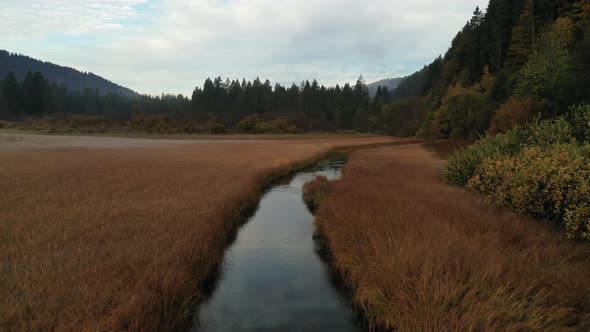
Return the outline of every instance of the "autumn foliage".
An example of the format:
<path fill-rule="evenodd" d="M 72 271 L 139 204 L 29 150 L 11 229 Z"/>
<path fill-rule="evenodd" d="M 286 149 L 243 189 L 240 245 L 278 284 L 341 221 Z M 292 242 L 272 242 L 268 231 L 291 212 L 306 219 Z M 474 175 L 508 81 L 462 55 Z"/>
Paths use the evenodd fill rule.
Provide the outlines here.
<path fill-rule="evenodd" d="M 487 133 L 492 134 L 503 133 L 517 126 L 521 126 L 531 122 L 535 116 L 535 109 L 538 108 L 538 104 L 529 99 L 525 100 L 512 99 L 499 107 L 491 121 L 491 125 L 487 132 Z"/>

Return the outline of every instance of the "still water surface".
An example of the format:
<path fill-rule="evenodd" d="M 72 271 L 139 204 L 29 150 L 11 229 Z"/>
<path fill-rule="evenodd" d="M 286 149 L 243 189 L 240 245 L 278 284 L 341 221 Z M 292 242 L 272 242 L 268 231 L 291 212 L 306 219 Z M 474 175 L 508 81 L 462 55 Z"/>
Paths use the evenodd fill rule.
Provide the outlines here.
<path fill-rule="evenodd" d="M 302 200 L 302 186 L 320 174 L 336 180 L 345 161 L 326 161 L 310 171 L 299 172 L 286 183 L 278 183 L 264 194 L 256 212 L 240 230 L 235 241 L 226 252 L 221 275 L 210 297 L 202 304 L 198 317 L 199 321 L 192 331 L 362 331 L 347 296 L 332 283 L 329 268 L 320 258 L 314 249 L 313 230 L 313 217 Z"/>

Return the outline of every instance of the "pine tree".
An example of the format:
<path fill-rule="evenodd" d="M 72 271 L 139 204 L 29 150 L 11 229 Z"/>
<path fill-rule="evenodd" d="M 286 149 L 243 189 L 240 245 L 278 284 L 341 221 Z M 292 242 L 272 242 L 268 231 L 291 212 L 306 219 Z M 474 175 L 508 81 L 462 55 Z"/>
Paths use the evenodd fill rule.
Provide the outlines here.
<path fill-rule="evenodd" d="M 511 69 L 517 68 L 525 64 L 534 49 L 535 31 L 535 27 L 534 0 L 527 0 L 523 9 L 520 15 L 518 24 L 514 29 L 512 35 L 512 41 L 508 55 L 508 64 Z"/>
<path fill-rule="evenodd" d="M 476 8 L 473 13 L 472 17 L 469 23 L 470 27 L 472 28 L 476 28 L 480 26 L 484 21 L 484 16 L 485 14 L 480 10 L 479 6 L 476 6 Z"/>
<path fill-rule="evenodd" d="M 384 86 L 382 89 L 382 100 L 385 105 L 391 101 L 391 97 L 390 92 L 387 86 Z"/>
<path fill-rule="evenodd" d="M 34 73 L 29 73 L 25 78 L 23 85 L 25 100 L 25 108 L 27 113 L 31 115 L 41 116 L 42 115 L 49 112 L 49 98 L 50 96 L 49 85 L 47 81 L 39 71 Z"/>
<path fill-rule="evenodd" d="M 23 105 L 23 97 L 22 90 L 14 74 L 11 71 L 6 77 L 3 82 L 3 86 L 2 88 L 5 102 L 9 113 L 13 115 L 17 115 L 21 112 Z"/>

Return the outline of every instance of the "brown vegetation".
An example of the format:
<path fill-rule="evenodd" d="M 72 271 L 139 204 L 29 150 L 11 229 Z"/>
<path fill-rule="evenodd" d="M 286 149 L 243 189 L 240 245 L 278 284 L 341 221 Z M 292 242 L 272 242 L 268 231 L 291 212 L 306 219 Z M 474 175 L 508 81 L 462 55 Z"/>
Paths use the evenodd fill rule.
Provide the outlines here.
<path fill-rule="evenodd" d="M 543 103 L 534 102 L 532 99 L 523 100 L 515 99 L 511 99 L 500 106 L 491 120 L 490 128 L 486 132 L 492 134 L 504 133 L 516 126 L 521 126 L 532 122 L 536 114 L 540 113 L 544 106 Z"/>
<path fill-rule="evenodd" d="M 173 145 L 120 149 L 88 149 L 74 148 L 24 151 L 4 149 L 0 164 L 0 330 L 46 331 L 55 330 L 77 331 L 156 330 L 180 330 L 192 313 L 206 279 L 220 262 L 229 236 L 236 228 L 244 210 L 254 205 L 268 180 L 320 155 L 333 147 L 388 142 L 387 138 L 374 137 L 362 139 L 341 139 L 240 142 L 198 142 Z"/>
<path fill-rule="evenodd" d="M 555 331 L 590 331 L 590 245 L 566 239 L 552 227 L 502 209 L 491 208 L 475 195 L 466 190 L 444 184 L 439 177 L 445 162 L 434 157 L 421 146 L 415 144 L 395 147 L 386 147 L 355 152 L 343 171 L 343 179 L 333 183 L 333 191 L 317 210 L 317 225 L 327 240 L 334 266 L 354 292 L 354 298 L 372 325 L 405 331 L 519 331 L 532 330 Z"/>
<path fill-rule="evenodd" d="M 165 114 L 158 115 L 138 115 L 133 117 L 128 121 L 116 121 L 104 116 L 68 115 L 52 118 L 29 118 L 22 122 L 16 122 L 0 121 L 0 128 L 34 132 L 48 134 L 102 134 L 125 133 L 139 133 L 159 135 L 183 135 L 198 134 L 215 135 L 228 134 L 233 132 L 226 127 L 222 120 L 213 115 L 205 120 L 185 119 L 178 119 Z M 235 128 L 234 132 L 246 134 L 273 135 L 297 134 L 299 130 L 294 123 L 286 119 L 279 118 L 266 121 L 257 115 L 252 115 L 243 119 Z"/>
<path fill-rule="evenodd" d="M 306 183 L 303 188 L 303 199 L 306 204 L 311 210 L 315 210 L 319 204 L 331 191 L 331 182 L 324 176 L 318 176 L 313 180 Z"/>

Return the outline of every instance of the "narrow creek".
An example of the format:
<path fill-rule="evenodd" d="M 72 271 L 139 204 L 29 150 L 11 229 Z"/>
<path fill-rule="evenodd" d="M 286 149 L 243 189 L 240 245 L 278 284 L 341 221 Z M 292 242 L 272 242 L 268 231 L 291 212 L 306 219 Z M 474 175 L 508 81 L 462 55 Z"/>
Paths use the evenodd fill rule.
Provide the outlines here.
<path fill-rule="evenodd" d="M 239 231 L 236 239 L 225 253 L 224 262 L 220 275 L 210 295 L 201 305 L 193 331 L 363 331 L 362 325 L 356 317 L 349 298 L 332 280 L 329 268 L 316 252 L 313 237 L 313 217 L 302 200 L 302 186 L 320 174 L 334 180 L 340 177 L 340 170 L 346 161 L 340 160 L 324 161 L 311 170 L 299 172 L 284 182 L 276 184 L 264 194 L 255 213 Z"/>

